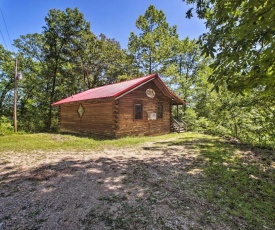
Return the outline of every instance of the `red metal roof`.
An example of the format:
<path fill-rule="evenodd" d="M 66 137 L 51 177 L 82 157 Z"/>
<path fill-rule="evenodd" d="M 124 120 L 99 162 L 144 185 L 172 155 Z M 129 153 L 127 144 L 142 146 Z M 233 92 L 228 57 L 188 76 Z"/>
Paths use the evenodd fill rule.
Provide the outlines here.
<path fill-rule="evenodd" d="M 78 101 L 88 100 L 95 99 L 111 97 L 117 98 L 117 97 L 121 96 L 126 93 L 154 79 L 155 78 L 159 78 L 160 81 L 165 85 L 157 74 L 153 74 L 151 75 L 135 79 L 117 83 L 91 89 L 85 91 L 71 96 L 67 98 L 56 102 L 51 105 L 53 106 L 57 106 L 62 104 L 67 103 Z M 176 96 L 165 86 L 173 98 L 175 97 L 180 100 L 182 101 L 181 99 Z"/>

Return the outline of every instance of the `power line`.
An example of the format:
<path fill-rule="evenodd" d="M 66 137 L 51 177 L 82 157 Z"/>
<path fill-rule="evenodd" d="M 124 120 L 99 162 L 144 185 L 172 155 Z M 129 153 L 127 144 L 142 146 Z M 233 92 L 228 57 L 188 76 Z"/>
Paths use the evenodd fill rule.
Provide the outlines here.
<path fill-rule="evenodd" d="M 11 42 L 10 36 L 8 30 L 5 20 L 1 7 L 0 8 L 1 14 L 3 19 L 6 30 L 9 40 L 13 53 L 14 52 L 12 43 Z M 2 35 L 2 32 L 1 33 Z M 2 36 L 3 38 L 3 35 Z M 5 41 L 4 42 L 5 44 Z"/>
<path fill-rule="evenodd" d="M 7 50 L 7 46 L 3 35 L 1 30 L 0 28 L 0 32 L 5 46 L 6 50 Z"/>

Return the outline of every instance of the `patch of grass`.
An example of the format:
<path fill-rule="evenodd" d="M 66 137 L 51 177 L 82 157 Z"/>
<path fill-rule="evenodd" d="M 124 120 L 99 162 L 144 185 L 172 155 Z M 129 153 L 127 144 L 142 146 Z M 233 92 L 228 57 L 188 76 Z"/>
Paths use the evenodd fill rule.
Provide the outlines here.
<path fill-rule="evenodd" d="M 60 151 L 64 150 L 75 151 L 81 151 L 96 150 L 111 147 L 123 147 L 137 145 L 150 141 L 155 141 L 175 137 L 176 137 L 180 134 L 171 134 L 159 136 L 149 137 L 128 137 L 117 139 L 97 139 L 90 137 L 80 137 L 72 135 L 64 134 L 54 134 L 40 133 L 38 134 L 15 134 L 7 136 L 0 136 L 0 152 L 11 151 L 17 151 L 21 152 L 32 151 L 46 151 L 51 150 Z"/>
<path fill-rule="evenodd" d="M 31 210 L 31 212 L 29 214 L 30 217 L 34 217 L 40 214 L 41 211 L 38 209 L 35 209 Z"/>
<path fill-rule="evenodd" d="M 264 150 L 251 147 L 248 149 L 241 145 L 231 144 L 219 138 L 207 136 L 202 136 L 198 137 L 185 139 L 183 138 L 170 143 L 170 145 L 185 145 L 189 150 L 198 153 L 197 159 L 203 160 L 201 162 L 193 161 L 191 167 L 198 167 L 198 163 L 203 170 L 204 178 L 194 186 L 193 191 L 200 197 L 206 198 L 210 203 L 215 205 L 218 208 L 212 213 L 207 211 L 201 221 L 206 223 L 214 221 L 217 216 L 226 221 L 234 228 L 257 229 L 275 229 L 275 218 L 274 214 L 275 210 L 275 181 L 274 166 L 272 168 L 272 161 L 274 165 L 274 150 L 267 154 Z"/>
<path fill-rule="evenodd" d="M 92 208 L 82 221 L 82 223 L 85 227 L 85 229 L 92 229 L 93 226 L 99 224 L 97 223 L 104 222 L 106 229 L 114 229 L 112 230 L 119 229 L 123 230 L 136 229 L 153 229 L 152 222 L 153 218 L 152 213 L 150 209 L 147 205 L 140 204 L 136 205 L 130 205 L 126 202 L 124 202 L 116 209 L 115 213 L 110 210 L 109 206 L 105 206 L 101 205 L 97 208 Z"/>
<path fill-rule="evenodd" d="M 149 206 L 147 205 L 140 204 L 136 205 L 130 205 L 127 203 L 123 203 L 121 208 L 118 211 L 120 215 L 112 221 L 113 229 L 126 229 L 124 230 L 131 229 L 149 229 L 149 225 L 151 224 L 153 225 L 152 221 L 153 219 L 152 213 Z"/>

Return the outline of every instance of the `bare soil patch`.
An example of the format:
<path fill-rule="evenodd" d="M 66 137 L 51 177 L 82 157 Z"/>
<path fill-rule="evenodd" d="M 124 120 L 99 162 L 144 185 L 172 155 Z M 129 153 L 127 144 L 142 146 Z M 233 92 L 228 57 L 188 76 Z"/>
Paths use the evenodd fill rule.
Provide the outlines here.
<path fill-rule="evenodd" d="M 129 148 L 117 148 L 86 152 L 34 152 L 28 153 L 12 152 L 2 154 L 0 160 L 0 229 L 152 229 L 231 229 L 245 227 L 245 222 L 238 217 L 232 217 L 230 221 L 237 222 L 235 226 L 220 218 L 218 206 L 206 200 L 204 196 L 200 196 L 198 192 L 200 181 L 204 180 L 204 161 L 200 158 L 196 149 L 192 148 L 188 142 L 173 144 L 173 139 L 161 142 L 149 143 Z"/>

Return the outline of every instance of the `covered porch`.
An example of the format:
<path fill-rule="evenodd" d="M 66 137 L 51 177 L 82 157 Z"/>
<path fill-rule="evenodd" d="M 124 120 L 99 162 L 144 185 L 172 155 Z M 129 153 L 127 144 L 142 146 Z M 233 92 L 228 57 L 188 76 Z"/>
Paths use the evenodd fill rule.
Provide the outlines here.
<path fill-rule="evenodd" d="M 181 109 L 182 111 L 186 103 L 182 103 L 182 101 L 180 101 L 172 99 L 171 108 L 171 130 L 175 132 L 186 132 L 188 129 L 188 125 L 185 121 L 181 119 L 179 113 Z M 173 109 L 175 109 L 175 113 L 173 113 Z"/>

